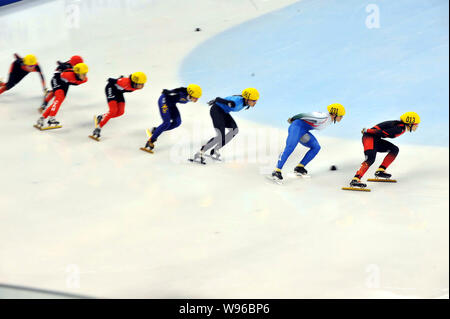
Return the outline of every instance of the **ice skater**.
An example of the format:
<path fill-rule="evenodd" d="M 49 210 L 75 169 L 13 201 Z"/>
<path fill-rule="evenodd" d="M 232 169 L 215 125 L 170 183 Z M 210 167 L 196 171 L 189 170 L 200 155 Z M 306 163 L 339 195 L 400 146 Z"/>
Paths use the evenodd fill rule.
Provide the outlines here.
<path fill-rule="evenodd" d="M 52 104 L 45 110 L 40 118 L 39 118 L 35 127 L 42 130 L 61 127 L 55 117 L 58 112 L 60 107 L 67 95 L 70 85 L 78 86 L 88 81 L 87 75 L 88 71 L 88 66 L 84 63 L 79 63 L 71 69 L 59 73 L 55 73 L 51 81 L 52 89 L 51 97 L 53 100 Z M 44 121 L 48 118 L 47 126 L 44 126 Z"/>
<path fill-rule="evenodd" d="M 78 55 L 73 55 L 69 60 L 65 62 L 57 61 L 57 68 L 55 69 L 55 73 L 61 73 L 64 71 L 72 69 L 75 65 L 80 63 L 84 63 L 84 61 L 82 57 Z M 52 90 L 48 90 L 44 98 L 44 100 L 42 104 L 38 109 L 40 113 L 44 112 L 49 102 L 54 96 L 54 91 Z"/>
<path fill-rule="evenodd" d="M 93 134 L 89 136 L 99 142 L 101 130 L 108 122 L 112 118 L 120 117 L 124 114 L 125 108 L 125 104 L 124 93 L 133 92 L 142 89 L 147 81 L 146 73 L 141 72 L 135 72 L 128 76 L 129 77 L 110 78 L 106 81 L 108 82 L 105 88 L 106 97 L 110 111 L 104 114 L 94 117 L 95 127 Z"/>
<path fill-rule="evenodd" d="M 10 68 L 8 80 L 6 83 L 0 81 L 0 95 L 6 91 L 9 90 L 19 83 L 25 76 L 32 72 L 38 72 L 41 78 L 42 85 L 44 96 L 47 92 L 45 80 L 40 67 L 37 61 L 36 55 L 29 54 L 22 58 L 17 54 L 13 54 L 16 60 L 12 63 Z"/>
<path fill-rule="evenodd" d="M 395 159 L 399 152 L 399 148 L 391 142 L 384 140 L 386 138 L 396 138 L 398 137 L 407 131 L 412 132 L 416 131 L 420 122 L 420 118 L 418 114 L 414 112 L 408 112 L 401 115 L 400 120 L 393 120 L 380 123 L 369 129 L 363 128 L 361 132 L 363 134 L 362 141 L 364 149 L 365 159 L 360 168 L 356 173 L 350 183 L 351 187 L 365 188 L 367 185 L 361 182 L 361 179 L 369 168 L 375 161 L 377 152 L 384 153 L 388 152 L 383 161 L 375 173 L 375 178 L 387 179 L 391 178 L 391 174 L 385 172 L 385 171 Z"/>
<path fill-rule="evenodd" d="M 304 156 L 298 165 L 295 167 L 294 172 L 298 175 L 307 175 L 306 165 L 317 155 L 321 148 L 317 140 L 309 131 L 314 130 L 320 130 L 328 126 L 331 122 L 335 123 L 340 122 L 345 114 L 345 107 L 338 103 L 327 106 L 328 113 L 322 112 L 300 113 L 287 120 L 290 124 L 288 131 L 288 136 L 286 142 L 286 146 L 284 150 L 280 155 L 276 169 L 272 172 L 272 177 L 276 182 L 280 182 L 283 180 L 282 169 L 286 161 L 299 143 L 309 148 L 309 150 Z"/>
<path fill-rule="evenodd" d="M 177 103 L 184 104 L 191 102 L 197 102 L 202 94 L 202 90 L 200 86 L 195 84 L 190 84 L 186 87 L 182 87 L 171 90 L 164 89 L 158 100 L 158 107 L 163 123 L 157 127 L 154 127 L 151 131 L 147 130 L 149 137 L 144 148 L 140 149 L 151 153 L 155 146 L 154 144 L 162 133 L 176 128 L 181 125 L 181 118 L 180 113 L 176 105 Z"/>
<path fill-rule="evenodd" d="M 216 131 L 216 136 L 212 138 L 205 144 L 201 147 L 200 151 L 196 153 L 191 161 L 205 164 L 205 152 L 211 149 L 209 156 L 216 160 L 220 160 L 220 155 L 219 150 L 238 134 L 239 131 L 236 123 L 230 114 L 230 112 L 237 112 L 255 106 L 259 98 L 259 92 L 254 88 L 247 88 L 242 91 L 241 95 L 235 95 L 224 98 L 217 97 L 217 98 L 208 102 L 211 107 L 210 110 L 210 115 L 212 119 L 213 125 Z M 225 129 L 228 128 L 229 130 L 225 135 Z"/>

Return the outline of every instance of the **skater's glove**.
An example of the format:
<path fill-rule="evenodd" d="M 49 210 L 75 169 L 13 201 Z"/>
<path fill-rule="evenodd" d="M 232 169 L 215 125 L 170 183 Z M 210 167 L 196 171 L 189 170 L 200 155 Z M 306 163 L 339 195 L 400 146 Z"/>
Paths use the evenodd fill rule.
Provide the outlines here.
<path fill-rule="evenodd" d="M 290 124 L 294 121 L 292 120 L 294 119 L 290 118 L 286 121 Z"/>
<path fill-rule="evenodd" d="M 209 106 L 213 106 L 215 104 L 215 100 L 212 100 L 207 103 Z"/>
<path fill-rule="evenodd" d="M 364 127 L 361 131 L 362 135 L 363 134 L 367 133 L 367 129 L 365 128 Z"/>
<path fill-rule="evenodd" d="M 43 90 L 44 96 L 47 95 L 48 91 L 49 93 L 48 88 L 45 87 Z"/>

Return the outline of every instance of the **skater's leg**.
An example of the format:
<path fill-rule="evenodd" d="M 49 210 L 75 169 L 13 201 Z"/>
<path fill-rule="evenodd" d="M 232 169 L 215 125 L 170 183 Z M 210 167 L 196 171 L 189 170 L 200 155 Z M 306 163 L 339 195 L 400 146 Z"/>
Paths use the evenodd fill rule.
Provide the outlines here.
<path fill-rule="evenodd" d="M 117 111 L 114 117 L 118 117 L 123 115 L 125 110 L 125 102 L 121 101 L 120 102 L 119 100 L 118 105 Z"/>
<path fill-rule="evenodd" d="M 229 113 L 227 113 L 225 117 L 225 126 L 226 128 L 230 128 L 230 131 L 224 135 L 222 135 L 221 143 L 217 145 L 214 149 L 216 151 L 220 149 L 233 139 L 239 132 L 239 130 L 236 123 Z"/>
<path fill-rule="evenodd" d="M 215 105 L 213 105 L 210 110 L 210 113 L 214 127 L 216 131 L 216 136 L 210 139 L 206 144 L 202 146 L 201 151 L 204 152 L 215 146 L 220 143 L 221 143 L 222 139 L 225 135 L 225 118 L 224 118 L 226 114 L 219 106 Z"/>
<path fill-rule="evenodd" d="M 107 84 L 105 88 L 105 92 L 107 101 L 109 107 L 109 111 L 105 114 L 101 115 L 101 120 L 98 126 L 101 128 L 112 118 L 120 116 L 124 114 L 125 105 L 125 101 L 124 97 L 122 93 L 116 90 L 112 84 Z"/>
<path fill-rule="evenodd" d="M 286 145 L 284 151 L 280 154 L 279 159 L 277 165 L 277 169 L 281 170 L 289 157 L 296 147 L 298 143 L 300 138 L 305 132 L 302 128 L 301 125 L 300 120 L 296 121 L 294 121 L 289 127 L 288 132 L 288 136 L 286 141 Z"/>
<path fill-rule="evenodd" d="M 53 91 L 49 91 L 45 97 L 44 101 L 45 103 L 49 103 L 50 101 L 55 95 Z"/>
<path fill-rule="evenodd" d="M 118 104 L 116 100 L 113 100 L 108 103 L 109 109 L 109 111 L 101 117 L 103 118 L 99 124 L 100 129 L 101 128 L 105 125 L 106 125 L 109 120 L 114 117 L 115 117 L 116 113 L 118 113 Z"/>
<path fill-rule="evenodd" d="M 379 167 L 380 169 L 385 170 L 389 167 L 389 166 L 395 159 L 399 152 L 399 148 L 395 145 L 385 140 L 381 140 L 378 144 L 378 152 L 389 152 L 384 159 L 382 163 Z"/>
<path fill-rule="evenodd" d="M 308 133 L 304 134 L 300 139 L 300 143 L 305 146 L 309 148 L 311 149 L 308 151 L 300 162 L 301 166 L 305 166 L 317 155 L 321 148 L 317 140 L 312 134 L 308 132 Z"/>
<path fill-rule="evenodd" d="M 216 136 L 215 137 L 210 139 L 206 144 L 202 146 L 201 151 L 204 152 L 205 152 L 215 146 L 217 147 L 215 148 L 221 148 L 217 146 L 224 142 L 222 142 L 224 138 L 225 134 L 225 127 L 223 126 L 218 125 L 218 127 L 215 127 L 216 132 Z"/>
<path fill-rule="evenodd" d="M 366 135 L 364 135 L 362 139 L 363 144 L 364 148 L 364 153 L 366 158 L 365 160 L 361 165 L 360 169 L 356 172 L 355 177 L 359 179 L 361 179 L 369 168 L 375 161 L 377 152 L 375 144 L 376 144 L 376 141 L 374 137 Z"/>
<path fill-rule="evenodd" d="M 166 100 L 163 94 L 159 99 L 158 102 L 159 109 L 161 117 L 163 121 L 163 123 L 161 124 L 153 131 L 152 136 L 150 141 L 151 143 L 155 143 L 158 138 L 164 131 L 168 130 L 171 125 L 171 111 L 169 107 L 166 103 Z"/>
<path fill-rule="evenodd" d="M 56 115 L 61 105 L 65 98 L 65 94 L 63 90 L 61 88 L 54 93 L 54 100 L 50 107 L 48 107 L 45 111 L 42 116 L 45 118 L 49 117 L 50 116 L 52 117 Z"/>
<path fill-rule="evenodd" d="M 170 111 L 171 121 L 170 126 L 165 130 L 171 130 L 181 125 L 181 117 L 178 108 L 175 106 L 174 106 L 170 108 Z"/>

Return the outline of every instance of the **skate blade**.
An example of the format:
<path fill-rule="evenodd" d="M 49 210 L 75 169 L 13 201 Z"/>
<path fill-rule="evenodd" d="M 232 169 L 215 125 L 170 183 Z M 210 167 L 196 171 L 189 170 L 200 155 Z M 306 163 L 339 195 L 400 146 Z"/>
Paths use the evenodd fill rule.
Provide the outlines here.
<path fill-rule="evenodd" d="M 204 156 L 212 159 L 216 161 L 222 161 L 222 159 L 221 158 L 217 158 L 210 155 L 206 155 L 206 153 Z"/>
<path fill-rule="evenodd" d="M 206 165 L 206 162 L 202 161 L 204 162 L 201 161 L 189 158 L 188 160 L 191 162 L 197 163 L 200 164 Z"/>
<path fill-rule="evenodd" d="M 398 180 L 391 179 L 375 178 L 373 179 L 367 179 L 367 181 L 372 182 L 385 182 L 396 183 L 397 181 Z"/>
<path fill-rule="evenodd" d="M 294 173 L 294 176 L 300 177 L 308 179 L 311 178 L 311 175 L 306 174 L 302 174 Z"/>
<path fill-rule="evenodd" d="M 45 130 L 49 130 L 61 128 L 63 127 L 61 125 L 51 126 L 45 127 L 41 127 L 37 125 L 32 125 L 39 130 L 43 131 Z"/>
<path fill-rule="evenodd" d="M 283 180 L 280 180 L 272 176 L 266 176 L 267 179 L 279 185 L 283 185 Z"/>
<path fill-rule="evenodd" d="M 141 146 L 140 150 L 153 154 L 154 152 L 152 150 L 142 147 Z"/>
<path fill-rule="evenodd" d="M 342 190 L 360 191 L 370 192 L 371 190 L 369 188 L 353 187 L 342 187 Z"/>
<path fill-rule="evenodd" d="M 89 139 L 90 138 L 99 142 L 100 142 L 100 138 L 98 138 L 92 135 L 89 135 Z"/>

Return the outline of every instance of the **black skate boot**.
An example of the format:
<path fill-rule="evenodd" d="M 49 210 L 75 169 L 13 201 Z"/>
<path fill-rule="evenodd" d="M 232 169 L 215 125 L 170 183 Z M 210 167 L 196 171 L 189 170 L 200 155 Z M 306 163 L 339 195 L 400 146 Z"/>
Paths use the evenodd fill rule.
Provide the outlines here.
<path fill-rule="evenodd" d="M 352 187 L 356 187 L 365 188 L 368 186 L 364 183 L 360 182 L 360 179 L 356 177 L 355 177 L 351 180 L 350 185 Z"/>
<path fill-rule="evenodd" d="M 39 108 L 38 110 L 41 114 L 42 113 L 46 110 L 48 103 L 49 102 L 45 102 L 45 100 Z"/>
<path fill-rule="evenodd" d="M 294 170 L 294 172 L 295 172 L 297 176 L 302 176 L 307 175 L 308 172 L 307 171 L 302 164 L 298 164 Z"/>
<path fill-rule="evenodd" d="M 280 183 L 281 183 L 283 179 L 282 175 L 281 170 L 277 169 L 272 172 L 272 178 L 275 182 Z"/>
<path fill-rule="evenodd" d="M 44 122 L 45 118 L 41 116 L 38 120 L 36 124 L 36 125 L 38 128 L 42 128 L 44 126 Z"/>
<path fill-rule="evenodd" d="M 390 179 L 390 178 L 392 175 L 388 173 L 387 174 L 383 168 L 379 168 L 375 173 L 376 174 L 374 174 L 376 178 Z"/>
<path fill-rule="evenodd" d="M 143 147 L 149 150 L 153 150 L 154 148 L 155 147 L 153 141 L 152 143 L 150 138 L 146 143 L 145 147 Z"/>
<path fill-rule="evenodd" d="M 96 128 L 95 128 L 92 134 L 92 137 L 97 140 L 101 139 L 100 138 L 101 129 L 102 128 L 98 127 Z"/>
<path fill-rule="evenodd" d="M 57 126 L 61 123 L 55 119 L 56 118 L 52 116 L 51 118 L 50 116 L 47 122 L 47 125 L 50 126 Z"/>
<path fill-rule="evenodd" d="M 188 159 L 192 162 L 196 162 L 202 164 L 206 164 L 205 158 L 204 156 L 204 152 L 202 151 L 198 151 L 200 152 L 195 153 L 194 157 L 192 159 Z"/>
<path fill-rule="evenodd" d="M 103 115 L 98 115 L 96 119 L 97 125 L 99 125 L 103 118 Z"/>

